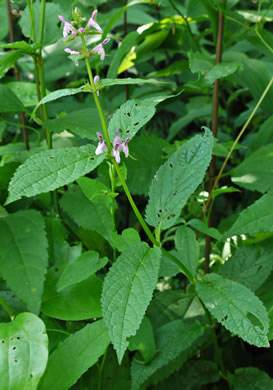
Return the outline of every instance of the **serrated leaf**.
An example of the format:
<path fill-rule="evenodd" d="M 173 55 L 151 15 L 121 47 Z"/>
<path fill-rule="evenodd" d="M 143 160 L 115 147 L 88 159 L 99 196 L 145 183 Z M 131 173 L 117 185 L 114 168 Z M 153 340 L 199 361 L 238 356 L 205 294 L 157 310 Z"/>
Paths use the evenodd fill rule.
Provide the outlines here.
<path fill-rule="evenodd" d="M 260 232 L 273 232 L 273 210 L 272 206 L 273 202 L 273 194 L 272 192 L 262 196 L 261 198 L 244 210 L 242 212 L 239 216 L 234 224 L 224 236 L 224 238 L 230 237 L 234 235 L 245 234 L 252 234 Z"/>
<path fill-rule="evenodd" d="M 28 111 L 14 93 L 6 86 L 2 84 L 1 86 L 0 84 L 0 112 L 4 113 L 9 112 L 26 112 Z"/>
<path fill-rule="evenodd" d="M 211 159 L 213 143 L 213 136 L 206 127 L 204 136 L 197 135 L 185 143 L 169 158 L 167 162 L 160 167 L 151 184 L 149 194 L 150 198 L 146 210 L 146 220 L 150 225 L 162 229 L 166 229 L 176 223 L 182 209 L 190 196 L 201 182 Z"/>
<path fill-rule="evenodd" d="M 20 313 L 12 323 L 0 323 L 0 353 L 1 357 L 0 362 L 0 390 L 36 390 L 46 367 L 48 356 L 48 340 L 44 323 L 32 313 Z"/>
<path fill-rule="evenodd" d="M 77 332 L 70 336 L 55 349 L 53 353 L 50 355 L 47 368 L 39 387 L 39 390 L 66 390 L 72 386 L 82 375 L 86 371 L 97 362 L 99 358 L 103 355 L 110 341 L 107 331 L 103 321 L 99 320 L 86 326 Z"/>
<path fill-rule="evenodd" d="M 216 79 L 224 78 L 234 73 L 239 70 L 241 70 L 242 66 L 239 62 L 221 62 L 211 67 L 207 74 L 205 74 L 205 80 L 207 80 L 210 84 L 214 83 Z"/>
<path fill-rule="evenodd" d="M 129 228 L 123 230 L 121 235 L 115 232 L 112 232 L 111 237 L 114 247 L 118 249 L 119 252 L 122 252 L 129 248 L 132 245 L 141 241 L 140 238 L 138 231 L 133 228 Z"/>
<path fill-rule="evenodd" d="M 272 270 L 273 264 L 273 258 L 271 250 L 266 251 L 262 248 L 252 246 L 250 247 L 242 247 L 237 250 L 234 255 L 229 258 L 219 270 L 219 274 L 226 278 L 230 279 L 236 282 L 243 284 L 250 289 L 254 291 L 261 286 L 270 274 Z"/>
<path fill-rule="evenodd" d="M 84 280 L 95 273 L 102 268 L 107 264 L 108 260 L 107 258 L 100 259 L 98 253 L 94 251 L 87 251 L 81 255 L 72 263 L 66 265 L 63 271 L 57 284 L 57 291 L 59 292 L 66 288 L 71 286 Z"/>
<path fill-rule="evenodd" d="M 32 210 L 25 210 L 0 218 L 0 274 L 17 296 L 25 302 L 31 312 L 39 313 L 45 275 L 46 273 L 48 257 L 47 250 L 47 242 L 43 219 L 39 212 Z"/>
<path fill-rule="evenodd" d="M 140 325 L 148 305 L 152 297 L 153 291 L 156 285 L 160 262 L 161 253 L 159 248 L 150 248 L 147 244 L 142 242 L 134 245 L 122 253 L 111 268 L 104 281 L 102 297 L 102 307 L 103 317 L 109 332 L 111 340 L 117 353 L 119 363 L 121 363 L 124 353 L 128 345 L 128 338 L 136 334 L 136 332 Z"/>
<path fill-rule="evenodd" d="M 191 323 L 187 323 L 182 320 L 175 320 L 164 325 L 156 330 L 155 334 L 157 347 L 159 351 L 155 358 L 151 361 L 149 365 L 142 365 L 133 360 L 131 369 L 132 381 L 132 390 L 138 390 L 141 384 L 143 384 L 150 376 L 176 358 L 182 352 L 191 346 L 203 333 L 203 328 L 199 322 Z"/>
<path fill-rule="evenodd" d="M 95 155 L 95 147 L 92 145 L 84 145 L 86 146 L 48 150 L 35 154 L 25 161 L 16 171 L 9 185 L 9 196 L 6 202 L 8 204 L 17 200 L 24 196 L 30 197 L 45 192 L 52 191 L 57 188 L 70 183 L 93 170 L 102 162 L 105 157 L 103 154 L 98 156 Z"/>
<path fill-rule="evenodd" d="M 156 354 L 156 347 L 154 338 L 153 329 L 151 323 L 146 315 L 142 321 L 140 326 L 135 336 L 132 336 L 130 339 L 128 349 L 132 351 L 138 350 L 143 358 L 143 363 L 149 363 Z"/>
<path fill-rule="evenodd" d="M 234 374 L 230 375 L 229 379 L 230 383 L 233 387 L 234 390 L 273 390 L 273 381 L 271 377 L 265 372 L 255 367 L 245 367 L 236 369 Z"/>
<path fill-rule="evenodd" d="M 273 185 L 273 143 L 263 146 L 249 156 L 240 164 L 236 168 L 232 170 L 232 181 L 238 185 L 242 187 L 253 191 L 255 190 L 259 191 L 263 193 L 271 189 Z"/>
<path fill-rule="evenodd" d="M 191 219 L 187 224 L 202 233 L 210 236 L 218 240 L 221 238 L 221 233 L 215 228 L 209 228 L 205 222 L 200 220 L 201 219 Z"/>
<path fill-rule="evenodd" d="M 198 240 L 197 242 L 196 238 L 196 234 L 190 229 L 185 226 L 181 226 L 176 230 L 175 239 L 175 245 L 178 252 L 178 259 L 189 269 L 193 276 L 195 276 L 198 264 L 199 256 L 200 252 Z"/>
<path fill-rule="evenodd" d="M 155 114 L 155 110 L 156 102 L 150 101 L 132 99 L 126 101 L 114 114 L 111 119 L 109 123 L 108 130 L 111 142 L 113 142 L 116 132 L 119 131 L 119 137 L 123 140 L 128 137 L 132 139 L 135 135 Z"/>
<path fill-rule="evenodd" d="M 263 304 L 253 292 L 246 287 L 240 284 L 224 278 L 222 276 L 214 274 L 210 274 L 205 276 L 203 281 L 197 281 L 196 288 L 197 294 L 211 314 L 227 329 L 231 332 L 237 335 L 250 344 L 259 347 L 269 347 L 269 343 L 267 337 L 269 326 L 269 319 L 265 308 Z"/>
<path fill-rule="evenodd" d="M 102 199 L 94 200 L 95 201 L 88 200 L 79 187 L 73 185 L 66 191 L 61 199 L 60 203 L 62 208 L 67 214 L 71 218 L 75 221 L 77 225 L 87 230 L 92 230 L 98 233 L 107 240 L 111 243 L 111 234 L 113 230 L 112 217 L 108 201 L 104 202 Z"/>
<path fill-rule="evenodd" d="M 41 309 L 42 312 L 48 316 L 62 320 L 69 321 L 77 321 L 101 317 L 101 310 L 100 299 L 102 287 L 102 281 L 93 275 L 86 279 L 76 284 L 66 288 L 59 293 L 57 293 L 57 284 L 60 276 L 64 269 L 65 265 L 62 265 L 51 267 L 48 272 L 46 280 Z"/>

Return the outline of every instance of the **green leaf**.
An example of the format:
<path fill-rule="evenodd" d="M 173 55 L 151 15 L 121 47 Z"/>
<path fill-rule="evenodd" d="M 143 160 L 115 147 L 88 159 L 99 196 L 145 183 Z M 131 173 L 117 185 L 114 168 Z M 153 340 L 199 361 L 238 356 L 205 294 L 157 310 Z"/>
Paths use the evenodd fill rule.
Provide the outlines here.
<path fill-rule="evenodd" d="M 206 127 L 204 136 L 197 135 L 182 145 L 168 160 L 165 164 L 160 167 L 151 184 L 149 194 L 150 198 L 146 210 L 146 219 L 149 224 L 160 229 L 167 229 L 175 224 L 179 216 L 182 209 L 190 196 L 201 182 L 211 159 L 213 143 L 213 138 L 211 133 Z"/>
<path fill-rule="evenodd" d="M 152 101 L 131 99 L 126 101 L 114 114 L 111 119 L 109 123 L 108 130 L 111 141 L 113 142 L 116 132 L 118 129 L 120 138 L 123 140 L 129 136 L 131 140 L 139 130 L 154 116 L 155 112 L 155 107 L 157 102 Z"/>
<path fill-rule="evenodd" d="M 38 211 L 31 210 L 25 210 L 0 218 L 0 274 L 10 288 L 14 291 L 16 295 L 26 303 L 31 312 L 39 313 L 45 275 L 46 274 L 48 257 L 47 250 L 47 242 L 43 219 Z"/>
<path fill-rule="evenodd" d="M 141 384 L 143 384 L 150 376 L 173 360 L 183 351 L 190 347 L 194 341 L 202 335 L 203 329 L 199 322 L 191 323 L 187 323 L 182 320 L 175 320 L 164 325 L 156 330 L 155 334 L 157 347 L 159 351 L 153 360 L 147 365 L 142 365 L 133 360 L 131 371 L 132 379 L 132 390 L 138 390 Z"/>
<path fill-rule="evenodd" d="M 9 31 L 8 19 L 7 14 L 6 2 L 4 0 L 0 0 L 0 39 L 1 41 L 4 37 L 5 38 Z"/>
<path fill-rule="evenodd" d="M 27 110 L 23 105 L 21 102 L 13 92 L 6 86 L 2 84 L 0 84 L 0 112 L 4 113 L 9 112 L 27 112 Z"/>
<path fill-rule="evenodd" d="M 143 358 L 143 363 L 147 363 L 152 360 L 156 353 L 156 348 L 153 331 L 152 326 L 148 318 L 145 316 L 135 336 L 132 336 L 130 339 L 128 349 L 132 351 L 138 350 Z"/>
<path fill-rule="evenodd" d="M 95 276 L 91 276 L 87 279 L 70 287 L 66 288 L 59 293 L 57 293 L 57 283 L 64 269 L 65 265 L 58 265 L 60 266 L 50 268 L 47 275 L 41 310 L 47 316 L 67 321 L 75 321 L 84 320 L 97 317 L 101 317 L 101 309 L 100 300 L 102 285 L 102 281 Z"/>
<path fill-rule="evenodd" d="M 230 383 L 233 387 L 231 387 L 235 390 L 273 390 L 273 381 L 271 377 L 265 372 L 255 367 L 245 367 L 236 369 L 234 374 L 230 375 L 229 379 Z"/>
<path fill-rule="evenodd" d="M 61 89 L 50 93 L 40 100 L 39 102 L 34 109 L 31 116 L 32 118 L 40 105 L 59 99 L 65 96 L 71 96 L 77 94 L 81 92 L 87 92 L 86 90 L 86 86 L 84 85 L 78 88 Z"/>
<path fill-rule="evenodd" d="M 221 62 L 221 63 L 214 65 L 208 72 L 205 76 L 205 80 L 206 80 L 211 84 L 212 84 L 216 81 L 215 80 L 223 78 L 228 76 L 238 71 L 239 70 L 241 70 L 242 66 L 239 62 Z"/>
<path fill-rule="evenodd" d="M 17 169 L 9 185 L 9 196 L 6 202 L 8 204 L 17 200 L 24 196 L 30 197 L 45 192 L 52 191 L 57 188 L 70 183 L 90 172 L 96 168 L 104 159 L 105 155 L 95 156 L 95 148 L 92 144 L 79 147 L 65 148 L 45 151 L 32 156 L 23 164 Z"/>
<path fill-rule="evenodd" d="M 35 83 L 20 81 L 13 81 L 6 84 L 6 86 L 10 88 L 10 89 L 18 98 L 24 105 L 25 107 L 34 106 L 36 105 L 38 101 L 37 92 L 37 88 Z"/>
<path fill-rule="evenodd" d="M 129 148 L 130 154 L 135 159 L 129 159 L 126 161 L 127 173 L 127 183 L 131 193 L 139 195 L 147 195 L 148 193 L 150 184 L 156 172 L 160 166 L 165 161 L 162 156 L 162 149 L 168 145 L 164 139 L 151 135 L 143 134 L 135 137 L 132 143 L 130 141 Z"/>
<path fill-rule="evenodd" d="M 135 335 L 140 325 L 148 305 L 152 297 L 153 291 L 156 285 L 160 262 L 161 253 L 159 248 L 150 248 L 147 244 L 142 242 L 131 246 L 128 250 L 124 251 L 111 268 L 104 281 L 102 296 L 102 307 L 103 317 L 109 332 L 111 340 L 117 353 L 119 363 L 121 363 L 124 353 L 128 345 L 128 337 Z"/>
<path fill-rule="evenodd" d="M 82 177 L 77 180 L 77 181 L 82 191 L 89 201 L 93 202 L 100 201 L 104 203 L 108 206 L 107 207 L 111 208 L 112 206 L 113 195 L 114 195 L 106 185 L 95 179 L 93 179 L 86 177 Z"/>
<path fill-rule="evenodd" d="M 96 132 L 101 131 L 101 125 L 96 107 L 91 107 L 80 110 L 77 110 L 66 114 L 55 119 L 47 120 L 43 122 L 43 127 L 49 129 L 55 133 L 60 133 L 66 130 L 70 131 L 74 134 L 78 135 L 82 138 L 85 138 L 98 141 L 98 136 L 97 138 Z"/>
<path fill-rule="evenodd" d="M 239 216 L 236 221 L 230 229 L 224 236 L 224 238 L 230 237 L 234 235 L 245 234 L 251 234 L 259 232 L 273 232 L 273 211 L 272 207 L 273 201 L 273 193 L 264 194 L 260 199 L 244 210 L 242 212 Z"/>
<path fill-rule="evenodd" d="M 178 252 L 178 259 L 188 268 L 194 277 L 196 274 L 200 252 L 198 240 L 197 242 L 196 238 L 196 234 L 190 229 L 185 226 L 181 226 L 176 230 L 175 239 L 175 245 Z"/>
<path fill-rule="evenodd" d="M 25 41 L 15 41 L 17 42 L 7 43 L 0 43 L 0 48 L 17 49 L 19 50 L 19 54 L 21 52 L 29 54 L 33 54 L 34 50 L 34 48 L 29 44 Z M 16 51 L 10 51 L 8 53 L 13 53 Z"/>
<path fill-rule="evenodd" d="M 268 277 L 272 271 L 273 263 L 272 251 L 257 247 L 258 246 L 253 246 L 249 247 L 242 247 L 237 250 L 234 255 L 229 258 L 219 270 L 219 274 L 226 278 L 227 278 L 244 285 L 253 291 L 254 291 L 260 287 Z"/>
<path fill-rule="evenodd" d="M 110 79 L 114 79 L 118 74 L 118 70 L 121 63 L 125 56 L 129 53 L 135 42 L 139 37 L 139 34 L 135 31 L 131 31 L 125 38 L 122 42 L 118 49 L 117 49 L 113 58 L 110 64 L 109 71 L 108 69 L 107 77 Z"/>
<path fill-rule="evenodd" d="M 222 276 L 214 274 L 205 275 L 203 282 L 197 280 L 196 287 L 197 294 L 211 314 L 229 331 L 237 335 L 250 344 L 259 347 L 269 347 L 269 343 L 266 336 L 269 328 L 269 322 L 266 310 L 262 302 L 255 296 L 253 292 L 246 287 L 240 284 L 224 278 Z"/>
<path fill-rule="evenodd" d="M 48 356 L 48 340 L 44 323 L 32 313 L 20 313 L 12 323 L 0 323 L 0 349 L 1 353 L 0 366 L 0 390 L 36 390 L 46 367 Z"/>
<path fill-rule="evenodd" d="M 108 260 L 107 258 L 100 259 L 98 253 L 94 251 L 87 251 L 81 255 L 72 263 L 66 265 L 63 271 L 57 284 L 57 292 L 61 291 L 67 287 L 69 287 L 86 279 L 90 276 L 94 274 L 103 267 L 107 264 Z"/>
<path fill-rule="evenodd" d="M 62 208 L 67 214 L 71 218 L 75 221 L 77 225 L 85 229 L 95 231 L 111 243 L 111 234 L 113 230 L 112 217 L 108 202 L 103 202 L 101 198 L 93 201 L 88 200 L 81 190 L 78 186 L 71 186 L 67 192 L 65 192 L 60 202 Z"/>
<path fill-rule="evenodd" d="M 65 341 L 58 345 L 57 349 L 50 355 L 47 368 L 39 387 L 39 390 L 66 390 L 72 386 L 82 375 L 86 371 L 97 362 L 99 358 L 103 355 L 110 341 L 106 328 L 102 320 L 86 325 L 86 326 L 72 335 L 69 336 Z"/>
<path fill-rule="evenodd" d="M 253 153 L 234 169 L 232 171 L 232 181 L 242 187 L 255 191 L 255 190 L 259 191 L 263 193 L 269 190 L 273 187 L 273 143 L 265 145 Z"/>
<path fill-rule="evenodd" d="M 0 54 L 0 78 L 2 78 L 6 73 L 13 65 L 16 61 L 20 58 L 21 54 L 19 51 L 13 50 L 12 51 L 6 52 Z"/>
<path fill-rule="evenodd" d="M 221 233 L 215 228 L 208 228 L 207 224 L 199 219 L 191 219 L 187 224 L 202 233 L 210 236 L 218 240 L 221 238 Z"/>
<path fill-rule="evenodd" d="M 111 237 L 114 247 L 118 249 L 119 252 L 122 252 L 128 249 L 128 248 L 136 243 L 138 243 L 141 241 L 140 238 L 138 231 L 133 228 L 123 229 L 121 236 L 115 232 L 112 232 Z"/>
<path fill-rule="evenodd" d="M 126 78 L 118 79 L 106 78 L 108 79 L 103 79 L 96 84 L 96 88 L 100 89 L 100 90 L 106 87 L 117 85 L 136 85 L 149 84 L 160 85 L 164 84 L 167 85 L 172 84 L 165 81 L 160 81 L 155 79 L 151 79 L 131 78 Z"/>

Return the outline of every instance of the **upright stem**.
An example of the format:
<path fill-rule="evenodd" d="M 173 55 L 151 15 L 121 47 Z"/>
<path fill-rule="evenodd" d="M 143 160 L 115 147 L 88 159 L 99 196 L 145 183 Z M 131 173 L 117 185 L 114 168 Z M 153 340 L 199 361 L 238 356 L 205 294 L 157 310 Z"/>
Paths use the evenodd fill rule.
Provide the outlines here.
<path fill-rule="evenodd" d="M 123 37 L 124 39 L 127 35 L 127 11 L 126 9 L 124 13 L 123 28 Z M 129 86 L 127 83 L 125 86 L 126 96 L 126 100 L 130 99 L 129 98 Z M 128 74 L 127 69 L 124 73 L 124 77 L 127 78 L 128 76 Z M 124 0 L 124 6 L 128 5 L 127 4 L 127 0 Z"/>
<path fill-rule="evenodd" d="M 219 93 L 220 79 L 216 79 L 214 84 L 213 103 L 212 126 L 212 132 L 214 137 L 217 137 L 218 123 L 219 97 Z M 217 37 L 216 60 L 216 64 L 219 64 L 222 60 L 223 31 L 224 22 L 224 18 L 223 13 L 219 10 L 218 19 L 218 32 Z M 211 248 L 211 238 L 208 234 L 206 237 L 206 242 L 205 265 L 205 272 L 207 273 L 209 270 L 209 264 Z M 212 187 L 215 174 L 215 166 L 216 158 L 213 154 L 209 169 L 209 193 Z M 209 213 L 208 218 L 208 227 L 212 227 L 212 215 L 213 214 Z"/>
<path fill-rule="evenodd" d="M 20 112 L 20 118 L 22 126 L 23 132 L 23 136 L 26 149 L 29 150 L 30 148 L 29 144 L 28 133 L 26 127 L 26 125 L 25 116 L 23 112 Z M 10 43 L 12 43 L 14 42 L 14 38 L 12 20 L 12 16 L 10 4 L 9 0 L 6 0 L 7 9 L 8 13 L 9 33 L 10 39 Z M 20 81 L 20 76 L 18 67 L 16 61 L 14 64 L 14 68 L 16 81 Z"/>
<path fill-rule="evenodd" d="M 8 314 L 9 315 L 11 320 L 13 321 L 15 316 L 11 308 L 10 307 L 0 295 L 0 304 L 3 308 Z"/>

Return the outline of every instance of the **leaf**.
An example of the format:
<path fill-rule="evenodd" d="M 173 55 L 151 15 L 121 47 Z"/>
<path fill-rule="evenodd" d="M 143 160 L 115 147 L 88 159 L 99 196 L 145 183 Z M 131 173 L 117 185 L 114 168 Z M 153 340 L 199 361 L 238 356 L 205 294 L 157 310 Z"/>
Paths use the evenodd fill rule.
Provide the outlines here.
<path fill-rule="evenodd" d="M 153 331 L 152 326 L 148 318 L 145 316 L 142 321 L 140 326 L 135 336 L 132 336 L 129 341 L 128 349 L 131 351 L 138 350 L 143 358 L 143 363 L 148 363 L 152 360 L 156 353 L 156 348 Z"/>
<path fill-rule="evenodd" d="M 62 208 L 67 214 L 71 219 L 75 221 L 77 225 L 85 229 L 95 231 L 111 243 L 111 234 L 113 230 L 112 217 L 110 209 L 108 204 L 100 199 L 92 201 L 88 200 L 86 196 L 82 193 L 81 189 L 77 186 L 71 186 L 67 192 L 65 192 L 60 202 Z"/>
<path fill-rule="evenodd" d="M 122 253 L 111 268 L 104 281 L 102 296 L 102 307 L 103 317 L 109 332 L 111 340 L 117 353 L 119 363 L 121 363 L 124 353 L 128 345 L 128 337 L 135 335 L 140 325 L 148 305 L 152 297 L 153 291 L 156 285 L 160 262 L 160 257 L 161 253 L 159 248 L 151 248 L 145 243 L 141 242 L 132 246 Z"/>
<path fill-rule="evenodd" d="M 18 98 L 24 105 L 25 107 L 34 106 L 36 105 L 38 101 L 37 92 L 37 88 L 35 83 L 20 81 L 13 81 L 6 84 L 10 89 Z"/>
<path fill-rule="evenodd" d="M 272 192 L 262 196 L 261 198 L 244 210 L 240 214 L 236 221 L 230 229 L 224 236 L 224 238 L 230 237 L 234 235 L 245 234 L 253 234 L 259 232 L 273 232 L 273 211 L 272 207 L 273 201 L 273 194 Z"/>
<path fill-rule="evenodd" d="M 81 92 L 87 92 L 86 90 L 86 86 L 84 85 L 78 88 L 61 89 L 50 93 L 40 100 L 34 109 L 32 113 L 31 117 L 33 117 L 40 105 L 59 99 L 65 96 L 71 96 L 77 94 Z"/>
<path fill-rule="evenodd" d="M 106 87 L 108 87 L 116 85 L 140 85 L 145 84 L 164 85 L 170 85 L 171 83 L 164 81 L 160 81 L 155 79 L 151 79 L 131 78 L 124 78 L 120 79 L 116 78 L 105 78 L 107 79 L 103 79 L 96 84 L 96 87 L 100 89 L 100 90 Z"/>
<path fill-rule="evenodd" d="M 49 129 L 55 133 L 60 133 L 66 130 L 70 131 L 74 134 L 78 135 L 82 138 L 86 138 L 92 140 L 98 141 L 98 136 L 97 138 L 96 132 L 101 131 L 101 125 L 96 107 L 91 107 L 83 109 L 70 112 L 66 114 L 55 119 L 47 120 L 43 122 L 43 127 Z"/>
<path fill-rule="evenodd" d="M 8 71 L 19 58 L 20 58 L 21 54 L 19 51 L 13 50 L 12 51 L 6 52 L 0 54 L 0 78 L 2 78 Z M 2 112 L 2 107 L 1 110 Z"/>
<path fill-rule="evenodd" d="M 273 187 L 273 143 L 265 145 L 253 153 L 248 157 L 231 172 L 233 182 L 240 186 L 248 189 L 253 191 L 257 190 L 263 193 L 269 190 Z"/>
<path fill-rule="evenodd" d="M 99 358 L 103 355 L 110 341 L 107 332 L 107 330 L 102 320 L 99 320 L 83 327 L 82 329 L 71 335 L 61 343 L 58 346 L 49 357 L 48 365 L 39 387 L 39 390 L 66 390 L 72 386 L 82 375 L 86 371 L 97 362 Z"/>
<path fill-rule="evenodd" d="M 16 295 L 26 303 L 29 310 L 37 314 L 39 313 L 45 275 L 46 274 L 48 257 L 47 250 L 47 242 L 43 218 L 39 212 L 32 210 L 25 210 L 0 218 L 0 274 L 10 288 L 14 291 Z"/>
<path fill-rule="evenodd" d="M 5 38 L 9 31 L 9 26 L 8 21 L 6 3 L 3 1 L 5 0 L 0 0 L 0 39 L 1 41 L 4 37 Z"/>
<path fill-rule="evenodd" d="M 95 156 L 95 147 L 92 145 L 84 145 L 86 146 L 47 150 L 36 154 L 27 159 L 16 171 L 9 185 L 9 196 L 6 202 L 8 204 L 17 200 L 24 196 L 30 197 L 45 192 L 52 191 L 57 188 L 70 183 L 95 169 L 104 159 L 105 155 Z"/>
<path fill-rule="evenodd" d="M 48 340 L 44 323 L 35 315 L 31 313 L 20 313 L 12 323 L 0 323 L 0 352 L 1 356 L 0 363 L 0 390 L 36 390 L 39 382 L 45 370 L 48 357 Z"/>
<path fill-rule="evenodd" d="M 199 219 L 193 219 L 187 222 L 188 225 L 194 228 L 198 231 L 202 233 L 210 236 L 216 239 L 217 240 L 221 239 L 221 233 L 215 228 L 208 228 L 207 224 Z"/>
<path fill-rule="evenodd" d="M 149 194 L 149 201 L 146 210 L 146 219 L 149 224 L 160 229 L 167 229 L 175 224 L 179 216 L 182 209 L 190 196 L 201 182 L 211 159 L 213 143 L 213 138 L 211 133 L 206 127 L 204 136 L 197 135 L 185 143 L 160 167 L 151 184 Z"/>
<path fill-rule="evenodd" d="M 212 67 L 205 76 L 205 80 L 206 80 L 211 84 L 212 84 L 218 79 L 224 78 L 242 69 L 242 64 L 241 66 L 240 62 L 234 62 L 222 62 L 213 66 Z"/>
<path fill-rule="evenodd" d="M 219 274 L 226 278 L 227 278 L 244 285 L 253 291 L 259 288 L 269 276 L 272 270 L 273 264 L 273 259 L 271 250 L 266 250 L 262 248 L 251 246 L 253 247 L 242 247 L 237 250 L 234 255 L 229 258 L 219 270 Z"/>
<path fill-rule="evenodd" d="M 120 138 L 124 141 L 128 136 L 131 140 L 139 130 L 154 116 L 155 112 L 155 107 L 157 103 L 153 101 L 131 99 L 126 101 L 114 114 L 111 119 L 109 123 L 108 130 L 111 142 L 113 142 L 116 132 L 118 129 Z"/>
<path fill-rule="evenodd" d="M 93 179 L 86 177 L 82 177 L 77 180 L 77 182 L 84 194 L 90 202 L 93 202 L 100 201 L 106 205 L 110 208 L 112 207 L 112 201 L 115 194 L 111 193 L 111 191 L 106 185 L 99 181 L 95 179 Z"/>
<path fill-rule="evenodd" d="M 132 390 L 138 390 L 141 384 L 142 384 L 153 374 L 162 367 L 166 366 L 169 362 L 173 360 L 183 351 L 190 347 L 196 339 L 201 336 L 203 332 L 203 328 L 199 322 L 191 323 L 187 323 L 182 320 L 175 320 L 164 325 L 156 330 L 155 334 L 157 347 L 159 351 L 153 360 L 147 365 L 142 365 L 133 360 L 131 369 L 132 381 Z"/>
<path fill-rule="evenodd" d="M 136 243 L 138 243 L 141 241 L 140 238 L 138 231 L 133 228 L 123 229 L 121 236 L 115 232 L 112 232 L 111 237 L 114 247 L 118 249 L 119 252 L 122 252 L 128 249 L 128 248 Z"/>
<path fill-rule="evenodd" d="M 224 278 L 222 276 L 214 274 L 209 274 L 204 277 L 203 281 L 197 281 L 196 286 L 197 294 L 211 314 L 229 331 L 237 335 L 250 344 L 259 347 L 268 347 L 269 343 L 266 336 L 268 332 L 269 324 L 268 316 L 265 308 L 262 302 L 255 296 L 253 292 L 246 287 L 240 284 Z"/>
<path fill-rule="evenodd" d="M 42 312 L 48 316 L 62 320 L 69 321 L 74 321 L 85 320 L 87 319 L 101 317 L 101 309 L 100 300 L 102 285 L 102 281 L 95 276 L 91 276 L 87 279 L 81 282 L 66 288 L 59 293 L 57 293 L 57 283 L 64 269 L 65 265 L 60 265 L 57 267 L 51 267 L 48 272 L 45 287 L 41 309 Z"/>
<path fill-rule="evenodd" d="M 255 367 L 245 367 L 236 369 L 234 374 L 230 375 L 229 379 L 230 383 L 233 387 L 234 390 L 265 390 L 263 389 L 272 390 L 273 388 L 273 381 L 267 373 Z"/>
<path fill-rule="evenodd" d="M 139 195 L 147 195 L 148 193 L 150 184 L 154 175 L 160 166 L 165 161 L 162 156 L 162 149 L 168 145 L 164 139 L 151 135 L 143 134 L 135 137 L 132 143 L 129 143 L 129 153 L 135 158 L 126 160 L 127 173 L 128 171 L 127 179 L 127 183 L 131 193 Z"/>
<path fill-rule="evenodd" d="M 81 255 L 72 263 L 66 265 L 63 271 L 57 284 L 57 293 L 68 287 L 84 280 L 95 273 L 102 268 L 107 264 L 108 260 L 107 258 L 100 259 L 98 253 L 94 251 L 87 251 Z"/>
<path fill-rule="evenodd" d="M 34 54 L 35 52 L 34 48 L 29 44 L 25 41 L 15 41 L 17 42 L 7 43 L 0 43 L 0 48 L 17 49 L 19 49 L 19 52 L 21 52 L 29 54 Z M 15 51 L 10 51 L 7 53 L 15 53 Z"/>
<path fill-rule="evenodd" d="M 23 105 L 21 102 L 13 92 L 6 86 L 2 84 L 0 84 L 0 112 L 4 113 L 9 112 L 27 112 L 27 110 Z"/>
<path fill-rule="evenodd" d="M 178 252 L 178 259 L 188 268 L 194 277 L 196 274 L 200 252 L 198 240 L 197 242 L 196 238 L 196 234 L 190 229 L 185 226 L 181 226 L 176 230 L 175 239 L 175 245 Z"/>

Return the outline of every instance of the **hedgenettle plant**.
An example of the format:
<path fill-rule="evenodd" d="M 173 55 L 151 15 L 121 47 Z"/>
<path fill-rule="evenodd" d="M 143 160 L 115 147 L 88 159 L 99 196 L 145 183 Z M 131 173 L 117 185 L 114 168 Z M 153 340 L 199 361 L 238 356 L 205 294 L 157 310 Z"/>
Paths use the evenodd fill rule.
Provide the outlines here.
<path fill-rule="evenodd" d="M 264 101 L 273 81 L 269 81 L 260 99 L 252 106 L 248 119 L 228 152 L 216 178 L 214 156 L 218 153 L 215 131 L 203 126 L 189 139 L 173 143 L 136 134 L 155 120 L 156 110 L 180 98 L 180 91 L 129 98 L 109 116 L 105 97 L 112 86 L 151 85 L 161 90 L 168 84 L 153 78 L 104 77 L 100 70 L 115 37 L 110 35 L 110 27 L 118 20 L 116 16 L 102 30 L 97 9 L 87 19 L 76 7 L 69 22 L 66 14 L 56 13 L 57 3 L 47 3 L 48 11 L 61 21 L 65 50 L 78 72 L 83 72 L 82 63 L 86 68 L 89 82 L 76 81 L 72 87 L 47 93 L 42 51 L 45 37 L 46 1 L 28 2 L 24 12 L 30 20 L 30 29 L 22 28 L 30 42 L 18 41 L 1 47 L 16 49 L 4 55 L 5 67 L 12 56 L 9 67 L 19 59 L 13 53 L 23 54 L 33 61 L 38 101 L 31 113 L 7 84 L 0 86 L 13 109 L 4 107 L 3 113 L 24 112 L 35 124 L 34 131 L 44 130 L 46 144 L 31 142 L 28 154 L 3 163 L 9 173 L 8 196 L 1 210 L 0 227 L 0 270 L 1 280 L 0 303 L 2 307 L 0 329 L 0 390 L 16 390 L 119 389 L 202 389 L 243 389 L 257 384 L 258 389 L 272 388 L 272 380 L 262 367 L 246 360 L 248 352 L 263 347 L 266 355 L 273 337 L 272 257 L 272 190 L 267 187 L 259 199 L 251 203 L 221 229 L 212 227 L 211 216 L 216 197 L 237 191 L 233 186 L 218 187 L 219 181 L 232 153 L 252 118 Z M 81 92 L 92 96 L 74 123 L 71 114 L 48 114 L 51 104 L 62 98 L 70 99 Z M 188 55 L 191 72 L 199 74 L 200 89 L 207 88 L 207 73 L 201 74 L 209 59 L 198 50 Z M 215 89 L 220 78 L 237 72 L 239 64 L 219 62 L 210 74 Z M 113 62 L 122 62 L 134 43 L 141 45 L 130 32 L 124 39 Z M 242 178 L 248 171 L 243 164 L 251 164 L 251 156 L 234 169 L 233 180 L 246 189 L 252 182 Z M 59 126 L 74 133 L 72 146 L 60 147 L 54 134 Z M 131 191 L 133 170 L 135 181 L 142 183 L 141 175 L 148 179 L 147 199 L 135 201 L 133 195 L 143 195 L 142 189 Z M 216 3 L 210 10 L 222 17 L 232 5 Z M 188 22 L 171 0 L 170 6 L 186 29 L 190 28 Z M 83 115 L 91 115 L 90 132 L 81 129 Z M 137 1 L 119 9 L 120 15 L 141 2 Z M 35 23 L 37 11 L 40 15 L 39 33 L 37 38 Z M 145 33 L 144 43 L 150 42 L 155 30 Z M 148 176 L 142 165 L 144 158 L 149 159 Z M 209 192 L 204 191 L 209 167 Z M 125 203 L 132 207 L 125 218 Z M 259 188 L 265 185 L 263 179 L 257 179 Z M 205 238 L 207 261 L 204 266 Z M 129 42 L 130 49 L 124 50 L 124 43 Z M 196 38 L 187 30 L 196 46 Z M 69 115 L 71 123 L 64 122 Z M 4 115 L 3 122 L 11 120 Z M 172 125 L 170 135 L 176 130 Z"/>

